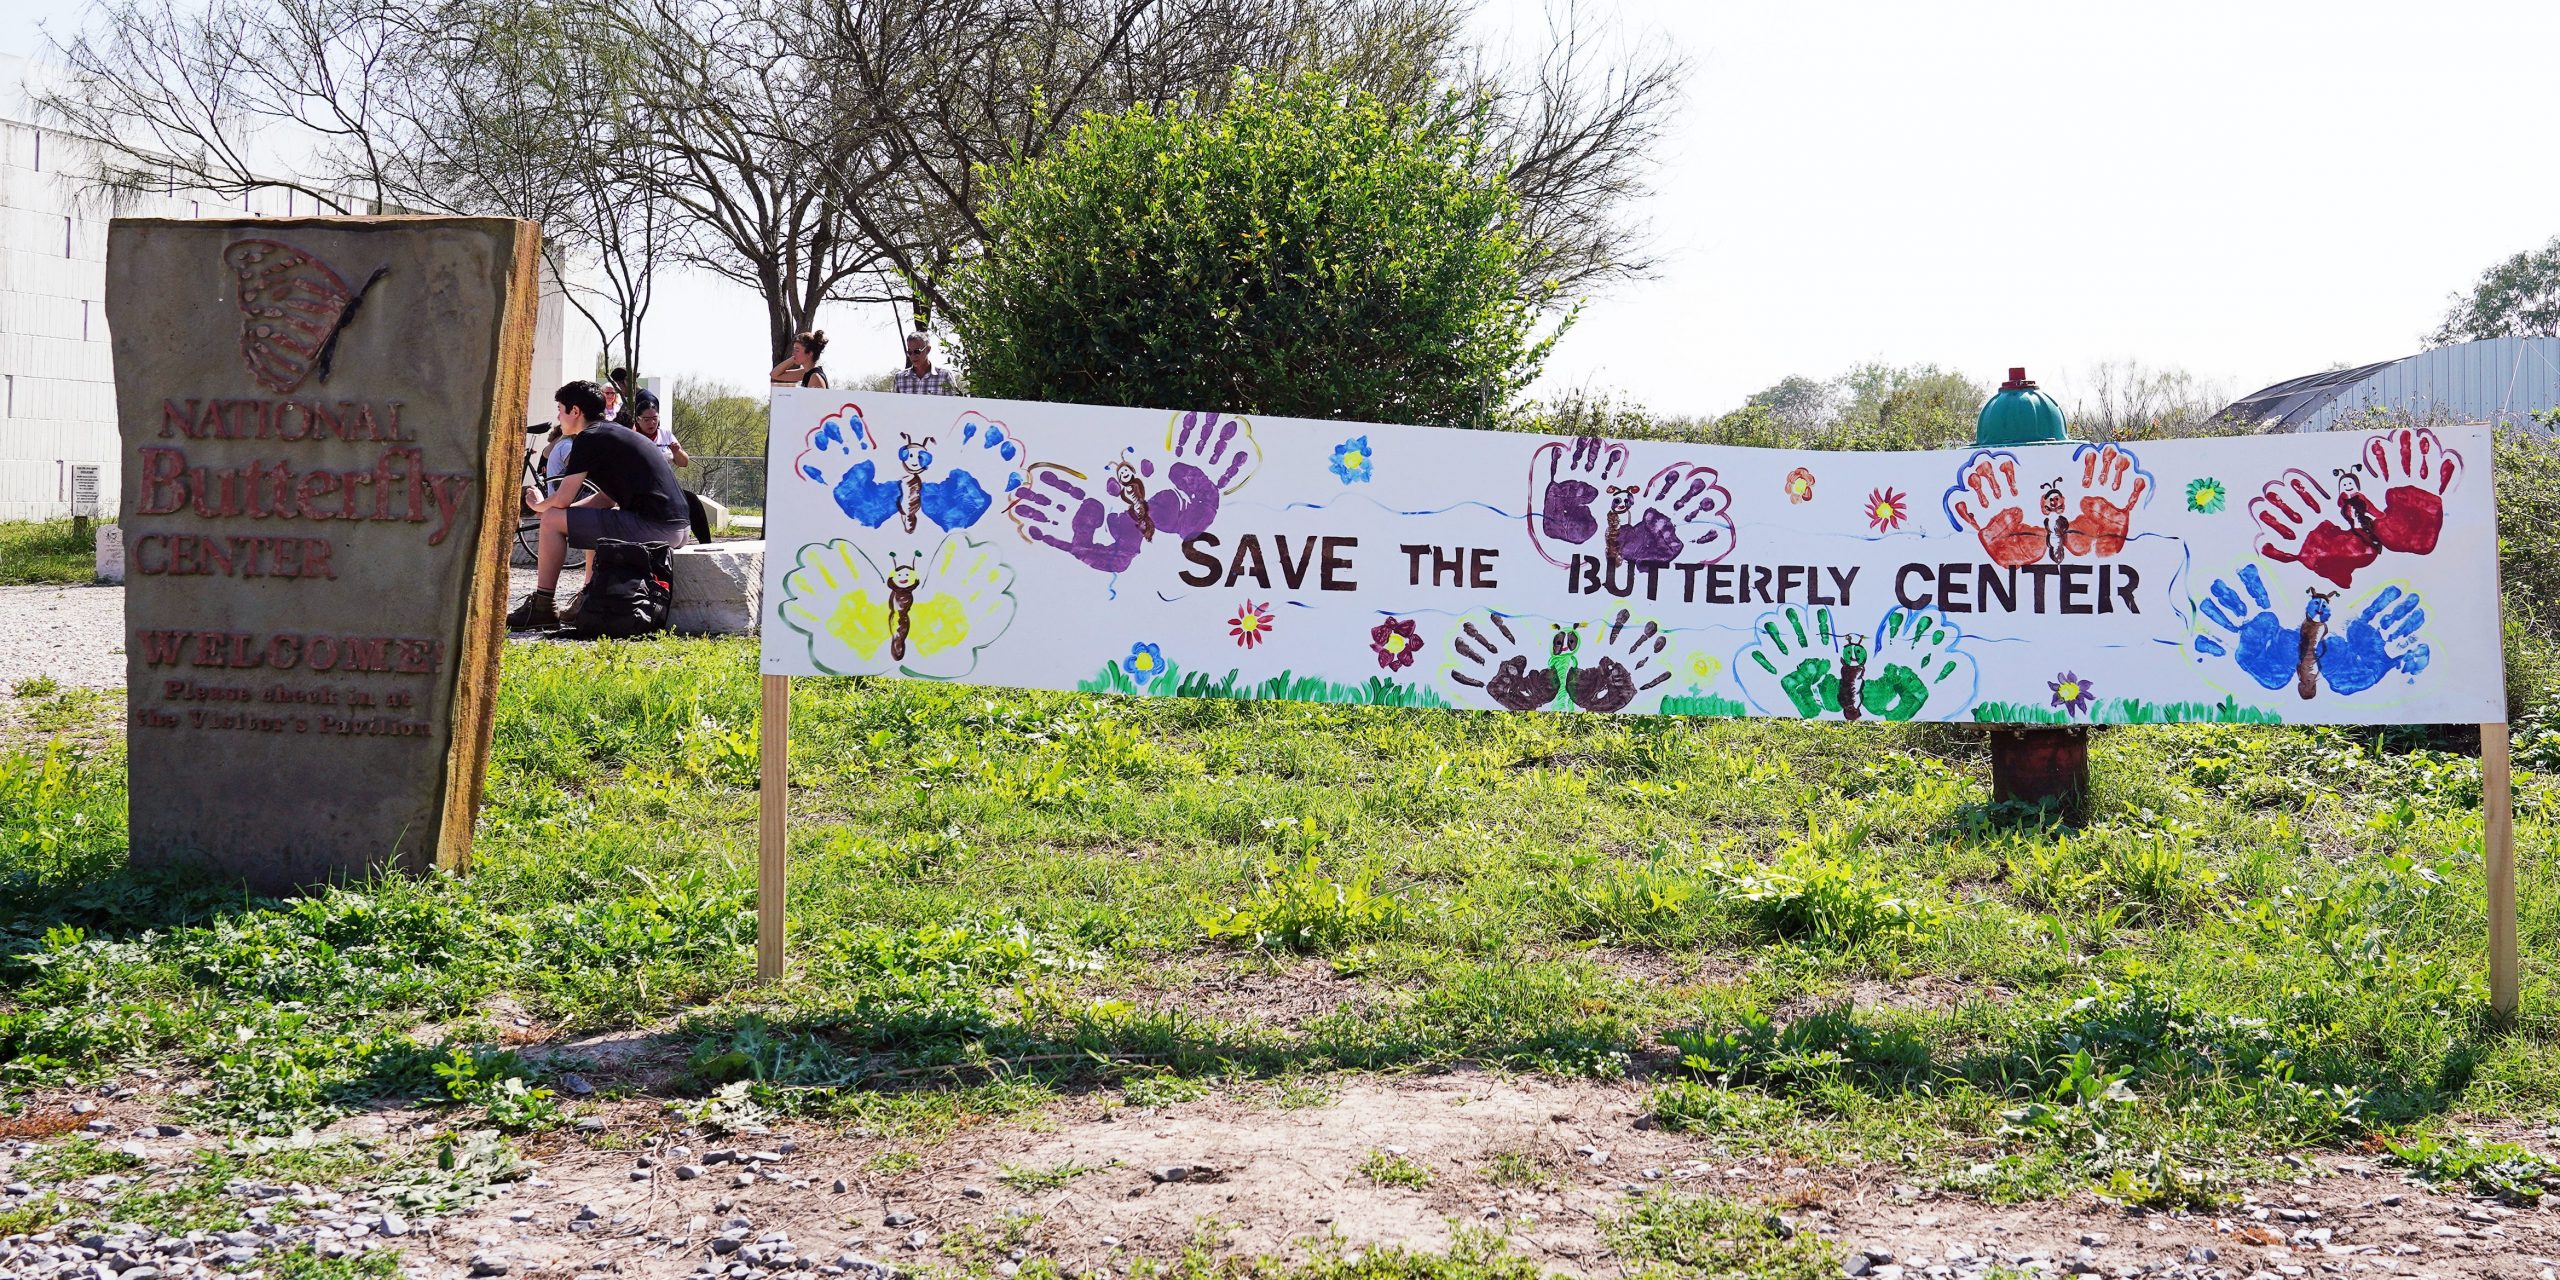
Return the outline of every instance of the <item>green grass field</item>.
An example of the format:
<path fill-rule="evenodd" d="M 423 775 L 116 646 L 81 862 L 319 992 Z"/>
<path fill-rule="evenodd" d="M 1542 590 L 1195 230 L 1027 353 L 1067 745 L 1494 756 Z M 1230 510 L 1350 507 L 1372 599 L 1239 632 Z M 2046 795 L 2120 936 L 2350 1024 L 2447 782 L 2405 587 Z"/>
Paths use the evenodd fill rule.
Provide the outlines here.
<path fill-rule="evenodd" d="M 95 574 L 94 534 L 75 537 L 73 521 L 66 519 L 57 521 L 0 523 L 0 585 L 71 584 L 90 582 Z"/>
<path fill-rule="evenodd" d="M 2560 912 L 2549 775 L 2560 741 L 2528 731 L 2518 746 L 2526 1022 L 2509 1031 L 2488 1022 L 2478 769 L 2471 758 L 2331 729 L 2198 724 L 2109 731 L 2095 738 L 2096 816 L 2079 830 L 1986 804 L 1979 740 L 1960 728 L 1527 715 L 1005 692 L 890 681 L 804 680 L 794 689 L 790 984 L 776 992 L 751 985 L 757 682 L 748 643 L 510 645 L 476 869 L 467 879 L 373 883 L 285 904 L 122 870 L 123 772 L 107 700 L 39 688 L 0 703 L 13 737 L 0 748 L 0 1106 L 142 1066 L 208 1083 L 184 1108 L 200 1124 L 279 1134 L 391 1098 L 519 1132 L 558 1123 L 557 1105 L 496 1083 L 541 1072 L 498 1056 L 500 1008 L 526 1010 L 563 1034 L 637 1026 L 670 1030 L 696 1046 L 679 1105 L 745 1104 L 828 1122 L 938 1125 L 1035 1109 L 1057 1094 L 1194 1082 L 1211 1090 L 1471 1061 L 1520 1072 L 1637 1079 L 1663 1127 L 1805 1162 L 1885 1162 L 1913 1181 L 2002 1202 L 2100 1189 L 2133 1203 L 2206 1204 L 2226 1179 L 2265 1176 L 2288 1151 L 2457 1135 L 2560 1115 Z M 1313 962 L 1348 986 L 1340 1007 L 1288 1026 L 1212 1014 L 1183 991 Z"/>

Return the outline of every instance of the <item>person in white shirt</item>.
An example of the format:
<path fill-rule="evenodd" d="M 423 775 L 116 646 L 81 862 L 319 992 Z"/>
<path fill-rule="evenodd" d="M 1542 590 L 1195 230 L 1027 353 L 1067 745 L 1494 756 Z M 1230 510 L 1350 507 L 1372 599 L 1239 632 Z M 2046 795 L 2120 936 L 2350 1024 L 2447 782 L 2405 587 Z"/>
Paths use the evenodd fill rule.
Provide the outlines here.
<path fill-rule="evenodd" d="M 675 467 L 688 467 L 691 460 L 671 426 L 663 424 L 659 397 L 652 391 L 643 389 L 635 392 L 631 403 L 634 415 L 632 425 L 637 432 L 655 444 Z"/>

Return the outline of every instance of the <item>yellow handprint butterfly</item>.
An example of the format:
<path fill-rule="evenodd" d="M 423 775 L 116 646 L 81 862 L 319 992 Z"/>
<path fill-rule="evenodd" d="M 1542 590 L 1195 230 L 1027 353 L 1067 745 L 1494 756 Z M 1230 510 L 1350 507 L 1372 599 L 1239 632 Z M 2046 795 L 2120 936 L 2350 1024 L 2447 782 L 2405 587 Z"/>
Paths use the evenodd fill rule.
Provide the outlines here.
<path fill-rule="evenodd" d="M 843 539 L 804 546 L 784 582 L 783 621 L 808 637 L 812 661 L 823 672 L 852 675 L 899 673 L 916 678 L 957 679 L 973 672 L 979 653 L 1003 635 L 1014 619 L 1017 603 L 1010 590 L 1016 575 L 990 545 L 953 532 L 931 551 L 906 560 L 891 552 L 885 570 L 862 549 Z"/>

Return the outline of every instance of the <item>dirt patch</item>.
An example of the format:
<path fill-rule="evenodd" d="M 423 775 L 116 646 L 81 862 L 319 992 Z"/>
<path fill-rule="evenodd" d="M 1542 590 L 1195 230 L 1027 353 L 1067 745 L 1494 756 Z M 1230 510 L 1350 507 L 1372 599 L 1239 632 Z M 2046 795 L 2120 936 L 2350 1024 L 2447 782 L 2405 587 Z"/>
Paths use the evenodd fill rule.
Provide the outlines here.
<path fill-rule="evenodd" d="M 1598 945 L 1566 952 L 1565 956 L 1579 956 L 1603 966 L 1630 981 L 1660 987 L 1715 986 L 1731 985 L 1744 981 L 1749 971 L 1748 964 L 1731 956 L 1683 954 L 1612 945 Z"/>
<path fill-rule="evenodd" d="M 2088 1196 L 2008 1207 L 1910 1186 L 1890 1167 L 1799 1167 L 1780 1158 L 1720 1159 L 1713 1137 L 1637 1129 L 1641 1091 L 1628 1085 L 1508 1077 L 1464 1069 L 1421 1078 L 1358 1078 L 1326 1104 L 1287 1110 L 1228 1095 L 1157 1110 L 1126 1109 L 1096 1095 L 1062 1101 L 1032 1121 L 972 1128 L 907 1160 L 883 1160 L 896 1143 L 810 1130 L 710 1141 L 667 1126 L 662 1110 L 618 1105 L 609 1151 L 595 1131 L 574 1131 L 545 1155 L 540 1175 L 489 1207 L 449 1220 L 412 1254 L 459 1266 L 475 1253 L 504 1253 L 526 1274 L 686 1275 L 726 1224 L 744 1220 L 750 1242 L 779 1231 L 796 1253 L 825 1262 L 847 1254 L 905 1265 L 1010 1256 L 1053 1258 L 1076 1275 L 1138 1256 L 1169 1258 L 1202 1237 L 1238 1254 L 1300 1256 L 1317 1240 L 1444 1249 L 1457 1223 L 1502 1230 L 1519 1250 L 1568 1276 L 1621 1275 L 1601 1227 L 1636 1194 L 1667 1189 L 1778 1202 L 1794 1223 L 1862 1253 L 1888 1255 L 1906 1278 L 1977 1273 L 1993 1259 L 2042 1260 L 2055 1272 L 2184 1277 L 2321 1274 L 2535 1277 L 2560 1248 L 2552 1213 L 2513 1210 L 2412 1187 L 2366 1160 L 2342 1157 L 2307 1164 L 2301 1181 L 2256 1187 L 2253 1201 L 2220 1215 L 2129 1213 Z M 1421 1188 L 1377 1186 L 1360 1169 L 1386 1151 L 1431 1174 Z"/>
<path fill-rule="evenodd" d="M 2058 1274 L 2205 1280 L 2307 1275 L 2537 1278 L 2560 1263 L 2560 1214 L 2432 1192 L 2359 1155 L 2302 1160 L 2295 1180 L 2253 1185 L 2234 1208 L 2215 1214 L 2129 1212 L 2087 1195 L 2012 1206 L 1916 1187 L 1893 1166 L 1804 1166 L 1781 1156 L 1733 1158 L 1712 1135 L 1640 1129 L 1641 1086 L 1458 1070 L 1415 1077 L 1346 1077 L 1320 1102 L 1256 1085 L 1161 1109 L 1128 1108 L 1099 1093 L 1061 1100 L 1035 1116 L 965 1128 L 939 1144 L 861 1136 L 801 1123 L 758 1134 L 705 1136 L 649 1100 L 577 1102 L 577 1123 L 518 1143 L 535 1167 L 480 1209 L 422 1220 L 399 1243 L 408 1275 L 460 1275 L 475 1257 L 506 1259 L 512 1276 L 680 1277 L 753 1247 L 768 1265 L 858 1257 L 910 1268 L 1049 1257 L 1074 1275 L 1177 1254 L 1204 1238 L 1226 1253 L 1301 1257 L 1317 1242 L 1445 1249 L 1458 1225 L 1494 1230 L 1561 1275 L 1621 1276 L 1604 1223 L 1642 1193 L 1692 1192 L 1773 1203 L 1792 1223 L 1872 1260 L 1870 1274 L 1895 1280 L 1977 1276 L 1995 1260 Z M 376 1142 L 381 1164 L 415 1163 L 454 1119 L 452 1112 L 388 1108 L 342 1120 L 329 1133 Z M 624 1070 L 655 1062 L 663 1044 L 640 1037 L 602 1037 L 556 1050 Z M 79 1118 L 108 1120 L 108 1143 L 124 1143 L 166 1094 L 147 1087 Z M 146 1139 L 149 1159 L 170 1168 L 219 1138 L 191 1133 Z M 1379 1185 L 1362 1169 L 1387 1154 L 1428 1175 L 1425 1185 Z M 48 1095 L 24 1113 L 51 1128 L 73 1099 Z"/>
<path fill-rule="evenodd" d="M 1103 993 L 1141 1007 L 1173 1008 L 1222 1023 L 1295 1033 L 1313 1020 L 1341 1010 L 1374 1002 L 1380 993 L 1357 979 L 1338 976 L 1326 962 L 1312 958 L 1283 961 L 1273 965 L 1240 964 L 1213 956 L 1190 959 L 1172 959 Z"/>

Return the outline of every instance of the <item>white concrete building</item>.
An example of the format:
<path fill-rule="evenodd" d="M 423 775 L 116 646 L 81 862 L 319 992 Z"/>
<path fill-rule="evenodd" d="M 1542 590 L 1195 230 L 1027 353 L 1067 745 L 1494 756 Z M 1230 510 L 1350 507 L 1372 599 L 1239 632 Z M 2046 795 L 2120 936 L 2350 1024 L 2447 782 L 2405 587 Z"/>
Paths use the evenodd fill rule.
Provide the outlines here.
<path fill-rule="evenodd" d="M 74 515 L 74 496 L 94 495 L 96 515 L 113 515 L 121 487 L 113 373 L 103 302 L 108 219 L 118 216 L 208 217 L 309 216 L 323 212 L 309 195 L 265 189 L 236 200 L 217 196 L 107 196 L 90 190 L 81 175 L 87 154 L 83 140 L 32 124 L 19 88 L 27 68 L 21 59 L 0 58 L 0 522 Z M 549 422 L 552 392 L 567 379 L 594 376 L 598 347 L 593 331 L 547 279 L 538 314 L 534 370 L 525 420 Z"/>

